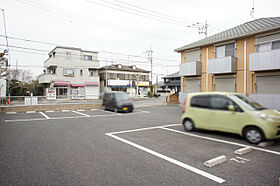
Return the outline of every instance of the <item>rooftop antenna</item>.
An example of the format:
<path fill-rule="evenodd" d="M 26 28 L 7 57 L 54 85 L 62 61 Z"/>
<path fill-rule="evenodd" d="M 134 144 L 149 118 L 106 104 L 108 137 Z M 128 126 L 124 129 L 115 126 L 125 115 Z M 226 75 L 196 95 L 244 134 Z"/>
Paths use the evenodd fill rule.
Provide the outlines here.
<path fill-rule="evenodd" d="M 254 0 L 253 0 L 253 4 L 252 9 L 250 13 L 251 18 L 254 19 L 255 19 L 254 14 L 255 13 L 254 6 Z"/>

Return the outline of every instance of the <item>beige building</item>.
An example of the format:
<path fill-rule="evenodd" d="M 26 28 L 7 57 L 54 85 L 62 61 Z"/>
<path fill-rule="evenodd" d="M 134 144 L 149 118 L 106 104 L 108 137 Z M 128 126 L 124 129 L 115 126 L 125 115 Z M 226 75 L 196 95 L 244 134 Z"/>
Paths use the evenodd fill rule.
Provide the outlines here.
<path fill-rule="evenodd" d="M 120 64 L 116 64 L 116 65 L 105 66 L 105 67 L 100 68 L 99 72 L 100 78 L 100 85 L 101 93 L 104 93 L 106 91 L 121 91 L 126 92 L 132 97 L 147 97 L 147 93 L 149 89 L 150 86 L 149 81 L 149 71 L 142 69 L 138 68 L 134 65 L 129 66 Z"/>
<path fill-rule="evenodd" d="M 270 18 L 262 18 L 245 23 L 198 41 L 174 50 L 181 53 L 181 62 L 180 66 L 181 86 L 180 102 L 182 102 L 187 93 L 205 91 L 222 91 L 243 93 L 253 98 L 265 106 L 272 108 L 280 109 L 280 17 L 274 17 Z"/>
<path fill-rule="evenodd" d="M 98 99 L 100 94 L 98 68 L 99 70 L 98 52 L 81 50 L 80 48 L 64 47 L 57 46 L 49 53 L 49 57 L 44 63 L 44 74 L 39 76 L 39 83 L 44 84 L 45 88 L 45 95 L 50 99 L 57 99 L 61 98 L 68 99 Z"/>

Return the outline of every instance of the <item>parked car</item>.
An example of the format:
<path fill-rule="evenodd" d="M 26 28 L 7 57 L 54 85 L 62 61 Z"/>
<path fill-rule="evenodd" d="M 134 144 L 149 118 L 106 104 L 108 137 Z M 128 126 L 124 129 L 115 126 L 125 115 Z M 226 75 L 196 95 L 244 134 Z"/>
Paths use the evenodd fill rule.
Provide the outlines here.
<path fill-rule="evenodd" d="M 112 110 L 116 112 L 133 112 L 134 107 L 130 99 L 129 98 L 128 94 L 124 92 L 119 92 L 115 91 L 117 92 L 105 92 L 103 97 L 102 106 L 104 110 Z"/>
<path fill-rule="evenodd" d="M 197 128 L 219 131 L 234 133 L 241 135 L 250 143 L 257 144 L 265 140 L 280 138 L 280 114 L 278 111 L 265 108 L 251 99 L 243 95 L 234 93 L 223 93 L 214 92 L 210 93 L 192 93 L 188 94 L 185 100 L 183 112 L 181 119 L 183 126 L 186 131 L 191 131 Z"/>

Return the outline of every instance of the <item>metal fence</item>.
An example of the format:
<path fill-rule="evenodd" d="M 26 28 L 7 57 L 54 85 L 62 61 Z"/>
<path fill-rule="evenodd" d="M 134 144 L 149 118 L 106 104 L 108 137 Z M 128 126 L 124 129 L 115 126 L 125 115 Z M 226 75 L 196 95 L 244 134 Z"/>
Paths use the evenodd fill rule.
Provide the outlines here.
<path fill-rule="evenodd" d="M 31 105 L 46 104 L 47 102 L 47 100 L 45 96 L 9 96 L 5 97 L 0 97 L 0 105 L 18 105 Z"/>

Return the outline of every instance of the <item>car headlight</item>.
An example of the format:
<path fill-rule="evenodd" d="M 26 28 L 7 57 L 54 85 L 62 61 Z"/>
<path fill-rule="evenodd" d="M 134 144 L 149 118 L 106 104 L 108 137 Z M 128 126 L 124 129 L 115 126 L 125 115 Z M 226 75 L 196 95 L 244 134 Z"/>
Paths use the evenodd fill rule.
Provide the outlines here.
<path fill-rule="evenodd" d="M 276 121 L 275 120 L 274 118 L 270 117 L 267 115 L 263 113 L 261 113 L 257 115 L 262 119 L 272 122 Z"/>

